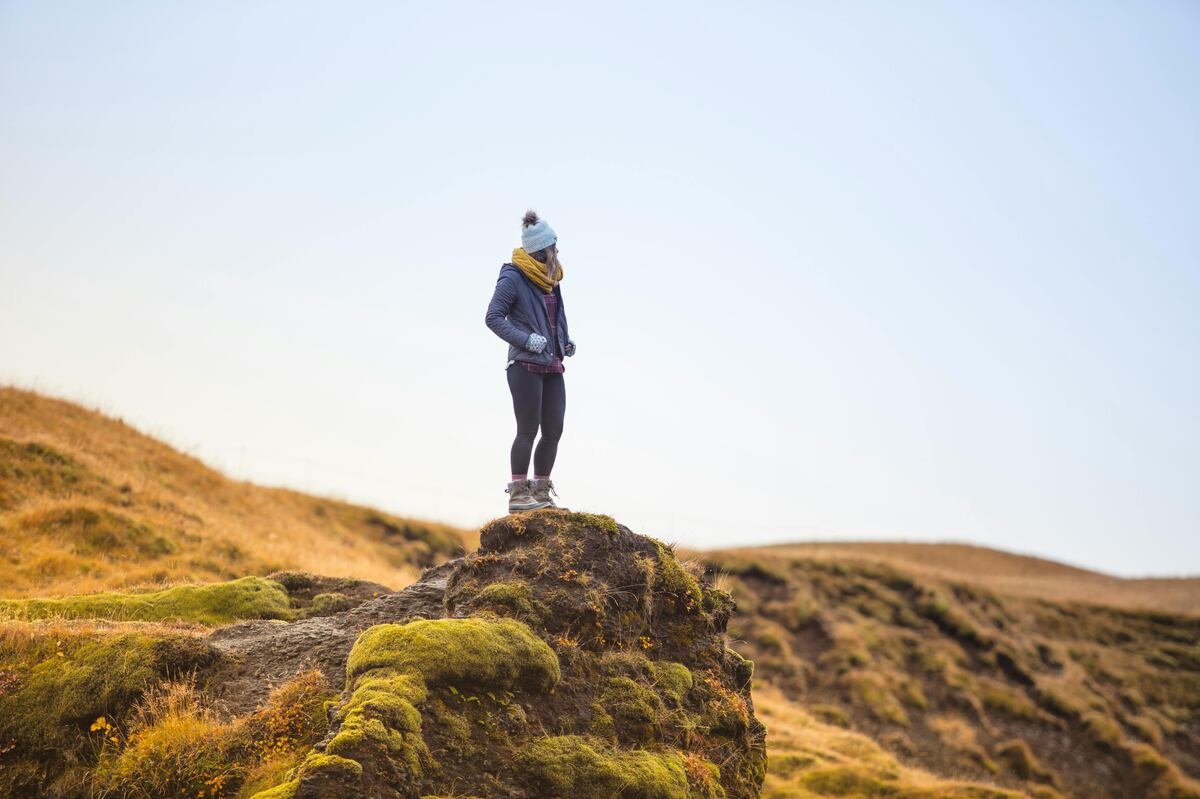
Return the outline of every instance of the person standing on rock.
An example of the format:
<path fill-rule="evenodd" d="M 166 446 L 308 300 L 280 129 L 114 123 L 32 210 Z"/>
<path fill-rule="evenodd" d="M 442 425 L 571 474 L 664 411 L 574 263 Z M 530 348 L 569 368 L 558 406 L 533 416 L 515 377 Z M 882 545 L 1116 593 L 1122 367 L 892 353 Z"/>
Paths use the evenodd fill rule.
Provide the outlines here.
<path fill-rule="evenodd" d="M 507 486 L 509 512 L 558 507 L 550 495 L 558 495 L 550 478 L 563 428 L 566 401 L 563 358 L 575 355 L 575 342 L 570 338 L 560 285 L 564 270 L 558 258 L 557 235 L 547 222 L 530 209 L 523 217 L 522 246 L 514 249 L 511 262 L 503 264 L 484 319 L 488 328 L 509 344 L 506 372 L 518 429 L 510 451 L 511 480 Z M 532 453 L 535 476 L 530 480 L 527 472 Z M 534 450 L 534 440 L 540 426 L 541 437 Z"/>

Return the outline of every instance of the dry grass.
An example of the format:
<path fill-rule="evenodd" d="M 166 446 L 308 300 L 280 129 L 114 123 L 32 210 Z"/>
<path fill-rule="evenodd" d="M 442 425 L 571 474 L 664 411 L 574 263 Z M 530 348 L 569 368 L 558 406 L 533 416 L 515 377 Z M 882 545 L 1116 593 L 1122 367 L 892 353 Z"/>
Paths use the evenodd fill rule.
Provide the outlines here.
<path fill-rule="evenodd" d="M 742 613 L 730 620 L 734 648 L 755 662 L 756 706 L 768 684 L 828 720 L 869 735 L 884 749 L 941 775 L 989 781 L 1040 796 L 1052 796 L 1059 786 L 1070 795 L 1105 797 L 1134 796 L 1200 797 L 1194 777 L 1200 769 L 1200 617 L 1000 595 L 974 583 L 949 581 L 886 564 L 795 556 L 789 547 L 708 552 L 708 568 L 724 573 Z M 845 771 L 822 786 L 856 795 L 903 796 Z M 803 781 L 818 761 L 795 766 Z"/>
<path fill-rule="evenodd" d="M 1125 579 L 1094 572 L 1039 558 L 963 544 L 883 542 L 839 542 L 835 543 L 792 543 L 749 548 L 722 549 L 720 553 L 750 556 L 762 554 L 781 559 L 800 558 L 839 562 L 854 561 L 894 566 L 914 575 L 972 583 L 1001 594 L 1045 599 L 1053 601 L 1099 602 L 1116 607 L 1200 614 L 1200 577 Z M 680 556 L 696 556 L 715 553 L 680 550 Z"/>
<path fill-rule="evenodd" d="M 181 581 L 212 581 L 287 568 L 370 580 L 396 589 L 413 582 L 424 566 L 475 546 L 477 534 L 444 524 L 399 518 L 349 504 L 228 479 L 220 473 L 121 422 L 75 404 L 12 388 L 0 388 L 0 595 L 11 597 L 59 595 L 129 587 L 158 588 Z"/>
<path fill-rule="evenodd" d="M 805 708 L 773 685 L 755 685 L 755 712 L 768 728 L 768 772 L 762 799 L 802 799 L 831 796 L 880 797 L 936 799 L 973 796 L 983 799 L 1025 796 L 1020 792 L 1000 789 L 983 781 L 968 782 L 941 778 L 921 769 L 906 767 L 867 736 L 817 721 Z"/>

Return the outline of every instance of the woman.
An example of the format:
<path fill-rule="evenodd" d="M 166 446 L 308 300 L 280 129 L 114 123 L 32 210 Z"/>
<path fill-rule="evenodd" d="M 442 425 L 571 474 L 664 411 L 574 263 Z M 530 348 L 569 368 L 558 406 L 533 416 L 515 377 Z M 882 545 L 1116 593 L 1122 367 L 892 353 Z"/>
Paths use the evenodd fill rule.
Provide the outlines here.
<path fill-rule="evenodd" d="M 564 270 L 558 259 L 557 237 L 552 228 L 531 209 L 523 218 L 522 246 L 513 250 L 512 262 L 503 264 L 484 320 L 490 329 L 509 344 L 506 372 L 518 429 L 510 451 L 511 480 L 505 492 L 510 493 L 509 512 L 557 506 L 549 494 L 555 491 L 550 477 L 563 427 L 565 411 L 564 356 L 574 356 L 575 344 L 569 335 L 560 285 Z M 535 475 L 530 480 L 527 472 L 532 452 Z M 534 439 L 540 426 L 541 437 L 534 451 Z"/>

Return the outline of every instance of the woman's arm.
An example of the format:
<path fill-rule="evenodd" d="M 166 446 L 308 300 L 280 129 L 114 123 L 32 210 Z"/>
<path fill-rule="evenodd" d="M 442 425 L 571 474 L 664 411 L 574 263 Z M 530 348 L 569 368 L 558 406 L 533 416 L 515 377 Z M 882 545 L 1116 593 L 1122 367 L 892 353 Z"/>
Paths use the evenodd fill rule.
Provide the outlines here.
<path fill-rule="evenodd" d="M 514 347 L 525 349 L 531 333 L 518 327 L 506 318 L 517 300 L 517 286 L 510 273 L 500 275 L 485 315 L 485 324 L 498 336 Z"/>

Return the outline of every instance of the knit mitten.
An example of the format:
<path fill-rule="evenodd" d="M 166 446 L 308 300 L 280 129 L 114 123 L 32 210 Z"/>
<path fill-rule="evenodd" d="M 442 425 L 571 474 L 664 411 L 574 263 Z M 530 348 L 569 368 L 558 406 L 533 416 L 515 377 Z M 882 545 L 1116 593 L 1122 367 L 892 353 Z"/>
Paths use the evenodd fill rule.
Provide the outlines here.
<path fill-rule="evenodd" d="M 535 332 L 531 333 L 525 344 L 525 348 L 536 353 L 541 353 L 548 342 L 547 338 Z"/>
<path fill-rule="evenodd" d="M 564 355 L 569 357 L 574 355 L 576 350 L 576 346 L 574 341 L 569 339 L 566 346 L 564 350 Z"/>

